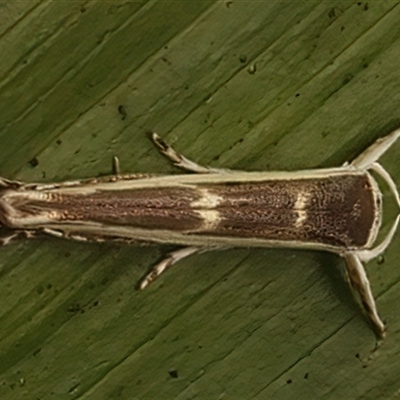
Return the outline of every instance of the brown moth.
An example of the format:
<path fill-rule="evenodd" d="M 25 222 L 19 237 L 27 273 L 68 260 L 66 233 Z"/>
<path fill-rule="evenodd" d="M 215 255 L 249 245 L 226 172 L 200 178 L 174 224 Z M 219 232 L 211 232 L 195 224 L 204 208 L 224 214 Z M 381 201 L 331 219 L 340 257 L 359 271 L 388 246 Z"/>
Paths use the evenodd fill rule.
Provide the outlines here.
<path fill-rule="evenodd" d="M 157 134 L 153 133 L 152 138 L 159 150 L 177 166 L 194 174 L 156 176 L 145 174 L 117 175 L 109 177 L 45 184 L 14 181 L 0 178 L 0 221 L 3 231 L 2 244 L 6 244 L 18 237 L 33 237 L 42 233 L 71 239 L 100 241 L 117 240 L 132 243 L 167 243 L 182 246 L 156 265 L 140 284 L 143 289 L 165 270 L 183 258 L 198 252 L 236 247 L 279 247 L 324 250 L 340 255 L 345 261 L 350 282 L 359 294 L 368 315 L 381 338 L 385 335 L 385 326 L 379 316 L 363 264 L 383 253 L 391 242 L 400 219 L 398 215 L 386 237 L 377 246 L 375 242 L 382 220 L 382 196 L 377 183 L 369 171 L 374 170 L 387 183 L 400 208 L 399 195 L 394 182 L 388 173 L 376 160 L 400 137 L 400 128 L 389 135 L 377 141 L 354 160 L 340 167 L 289 172 L 246 172 L 204 167 L 182 156 L 164 142 Z"/>

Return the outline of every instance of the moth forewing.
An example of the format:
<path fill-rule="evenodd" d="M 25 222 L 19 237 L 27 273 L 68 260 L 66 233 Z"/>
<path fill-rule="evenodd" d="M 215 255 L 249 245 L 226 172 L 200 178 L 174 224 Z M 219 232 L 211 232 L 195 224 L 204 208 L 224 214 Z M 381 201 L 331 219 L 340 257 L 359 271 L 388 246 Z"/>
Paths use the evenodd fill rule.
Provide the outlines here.
<path fill-rule="evenodd" d="M 293 172 L 247 172 L 218 169 L 201 166 L 179 154 L 156 134 L 151 136 L 158 149 L 178 167 L 197 174 L 162 176 L 136 174 L 50 184 L 38 184 L 15 182 L 4 179 L 0 180 L 0 223 L 13 233 L 1 239 L 4 245 L 19 236 L 31 237 L 42 233 L 79 240 L 117 240 L 129 243 L 168 243 L 184 246 L 165 257 L 142 281 L 140 287 L 145 287 L 176 262 L 196 252 L 235 247 L 284 247 L 317 249 L 336 253 L 345 258 L 350 281 L 357 291 L 372 322 L 381 336 L 385 333 L 384 325 L 378 316 L 375 303 L 362 262 L 380 255 L 391 242 L 399 221 L 398 217 L 390 231 L 379 246 L 373 247 L 380 227 L 382 215 L 382 196 L 378 185 L 368 170 L 373 169 L 386 181 L 400 206 L 399 196 L 393 180 L 377 160 L 399 136 L 400 129 L 379 140 L 351 163 L 338 168 L 319 169 Z M 118 164 L 114 162 L 116 171 L 119 172 Z"/>
<path fill-rule="evenodd" d="M 16 229 L 46 229 L 57 230 L 66 234 L 97 235 L 149 242 L 196 246 L 209 246 L 211 242 L 221 246 L 270 247 L 304 247 L 330 250 L 338 253 L 351 249 L 364 249 L 370 247 L 374 241 L 380 223 L 381 207 L 380 193 L 375 181 L 367 171 L 348 171 L 341 169 L 278 173 L 243 173 L 164 176 L 112 182 L 92 182 L 80 185 L 59 184 L 52 187 L 24 187 L 4 193 L 0 201 L 4 209 L 4 225 Z"/>

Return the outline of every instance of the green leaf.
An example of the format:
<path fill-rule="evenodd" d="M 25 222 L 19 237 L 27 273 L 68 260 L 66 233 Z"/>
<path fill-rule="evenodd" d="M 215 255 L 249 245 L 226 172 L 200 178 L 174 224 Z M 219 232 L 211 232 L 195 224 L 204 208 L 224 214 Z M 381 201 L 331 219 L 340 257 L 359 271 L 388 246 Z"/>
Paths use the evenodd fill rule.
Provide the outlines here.
<path fill-rule="evenodd" d="M 11 2 L 1 3 L 0 40 L 0 74 L 1 176 L 12 179 L 47 182 L 110 174 L 112 156 L 118 155 L 123 172 L 179 173 L 157 154 L 144 132 L 154 129 L 177 149 L 202 164 L 246 170 L 288 170 L 339 166 L 400 125 L 400 11 L 396 2 L 310 1 L 273 2 L 223 1 L 83 1 Z M 343 261 L 338 257 L 322 252 L 269 249 L 241 249 L 197 255 L 180 262 L 145 291 L 135 291 L 135 284 L 169 248 L 77 243 L 45 237 L 0 248 L 0 398 L 5 399 L 266 399 L 314 398 L 345 399 L 384 399 L 398 396 L 400 318 L 397 307 L 400 302 L 398 234 L 381 263 L 372 260 L 367 267 L 380 314 L 388 325 L 387 340 L 376 349 L 376 337 L 342 277 Z M 399 142 L 381 160 L 400 186 Z M 395 214 L 395 204 L 388 200 L 384 216 Z M 392 222 L 385 217 L 384 231 Z"/>

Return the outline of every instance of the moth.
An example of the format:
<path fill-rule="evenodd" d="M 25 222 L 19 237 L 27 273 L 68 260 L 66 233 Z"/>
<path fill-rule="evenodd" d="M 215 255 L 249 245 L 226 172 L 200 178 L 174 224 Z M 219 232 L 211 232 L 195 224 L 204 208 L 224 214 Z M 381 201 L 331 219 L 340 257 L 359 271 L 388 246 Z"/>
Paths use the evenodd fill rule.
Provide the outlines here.
<path fill-rule="evenodd" d="M 375 244 L 382 220 L 382 195 L 378 185 L 370 171 L 374 171 L 386 182 L 400 208 L 400 199 L 395 183 L 386 170 L 378 162 L 378 158 L 400 137 L 400 128 L 378 140 L 351 162 L 340 167 L 287 172 L 247 172 L 212 168 L 199 165 L 180 154 L 167 144 L 154 132 L 151 136 L 154 144 L 176 166 L 193 174 L 163 175 L 138 174 L 122 175 L 118 172 L 113 176 L 56 183 L 26 183 L 0 178 L 0 222 L 2 230 L 1 244 L 6 244 L 20 237 L 30 238 L 43 234 L 78 240 L 108 241 L 113 240 L 139 244 L 166 243 L 178 245 L 179 249 L 170 253 L 149 272 L 140 283 L 142 290 L 164 271 L 185 257 L 199 252 L 237 247 L 277 247 L 315 249 L 335 253 L 344 259 L 349 280 L 357 292 L 376 331 L 381 337 L 385 337 L 385 326 L 378 314 L 377 309 L 363 262 L 367 262 L 383 253 L 393 239 L 400 217 L 399 213 L 390 230 L 379 244 Z"/>

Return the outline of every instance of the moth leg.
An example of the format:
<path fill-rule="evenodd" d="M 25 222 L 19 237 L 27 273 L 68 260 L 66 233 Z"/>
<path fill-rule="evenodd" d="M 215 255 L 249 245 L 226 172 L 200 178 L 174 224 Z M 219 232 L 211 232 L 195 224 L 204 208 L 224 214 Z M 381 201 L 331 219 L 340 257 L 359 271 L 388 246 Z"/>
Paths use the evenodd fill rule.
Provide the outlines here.
<path fill-rule="evenodd" d="M 113 174 L 118 176 L 121 175 L 120 170 L 120 165 L 119 158 L 117 156 L 113 156 L 112 161 L 112 170 Z"/>
<path fill-rule="evenodd" d="M 43 228 L 42 231 L 43 233 L 54 236 L 59 238 L 66 237 L 68 236 L 61 231 L 56 229 L 50 228 Z"/>
<path fill-rule="evenodd" d="M 365 310 L 369 318 L 373 324 L 377 332 L 381 338 L 384 338 L 386 333 L 386 329 L 384 324 L 378 314 L 376 304 L 371 290 L 369 281 L 364 267 L 357 253 L 353 252 L 342 254 L 346 261 L 347 272 L 352 286 L 358 293 Z"/>
<path fill-rule="evenodd" d="M 37 233 L 36 231 L 24 230 L 19 230 L 11 232 L 10 233 L 10 234 L 6 236 L 0 237 L 0 246 L 4 246 L 8 244 L 17 240 L 33 238 L 36 234 Z"/>
<path fill-rule="evenodd" d="M 400 127 L 388 135 L 375 141 L 375 142 L 362 153 L 351 162 L 350 165 L 361 169 L 366 169 L 370 168 L 372 164 L 378 160 L 392 145 L 400 136 Z"/>
<path fill-rule="evenodd" d="M 11 188 L 17 188 L 23 185 L 23 183 L 19 181 L 14 181 L 6 179 L 7 178 L 0 177 L 0 187 Z"/>
<path fill-rule="evenodd" d="M 77 233 L 70 232 L 66 232 L 59 230 L 51 228 L 42 228 L 42 232 L 46 234 L 60 238 L 70 239 L 78 241 L 82 241 L 87 242 L 85 241 L 90 241 L 90 239 L 81 234 Z M 94 239 L 91 241 L 100 242 L 104 241 L 104 240 L 97 238 L 95 241 Z"/>
<path fill-rule="evenodd" d="M 181 260 L 191 255 L 204 250 L 203 248 L 193 247 L 186 247 L 181 249 L 180 249 L 170 253 L 161 262 L 157 263 L 145 277 L 140 281 L 139 286 L 140 289 L 143 289 L 153 282 L 166 270 L 171 267 L 176 263 Z"/>
<path fill-rule="evenodd" d="M 200 165 L 177 152 L 177 151 L 163 141 L 163 140 L 156 132 L 152 132 L 150 136 L 153 142 L 161 153 L 167 158 L 176 166 L 183 169 L 191 172 L 200 173 L 226 173 L 230 171 L 226 169 L 213 168 L 209 167 Z"/>

